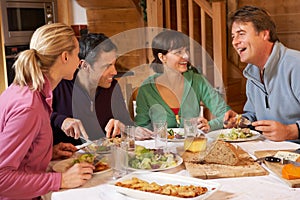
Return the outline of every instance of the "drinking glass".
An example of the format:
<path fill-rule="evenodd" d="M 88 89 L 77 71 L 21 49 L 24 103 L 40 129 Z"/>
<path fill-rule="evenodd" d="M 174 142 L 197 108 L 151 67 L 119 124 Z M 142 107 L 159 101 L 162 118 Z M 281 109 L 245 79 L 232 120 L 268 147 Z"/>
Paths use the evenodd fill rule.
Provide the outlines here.
<path fill-rule="evenodd" d="M 120 146 L 114 145 L 113 144 L 111 148 L 112 156 L 111 166 L 113 170 L 113 179 L 117 179 L 127 174 L 128 162 L 128 147 L 126 142 L 121 142 Z"/>
<path fill-rule="evenodd" d="M 184 149 L 186 150 L 190 149 L 191 146 L 194 140 L 198 133 L 197 122 L 197 118 L 186 118 L 188 119 L 184 119 L 184 136 L 185 134 Z"/>
<path fill-rule="evenodd" d="M 165 121 L 159 121 L 157 122 L 153 122 L 153 129 L 155 136 L 155 148 L 158 149 L 166 149 L 167 145 L 167 138 L 168 134 L 167 129 L 167 122 Z"/>
<path fill-rule="evenodd" d="M 128 126 L 125 126 L 124 130 L 121 131 L 121 137 L 123 142 L 126 143 L 128 151 L 134 151 L 135 149 L 135 127 L 133 126 L 126 125 Z"/>

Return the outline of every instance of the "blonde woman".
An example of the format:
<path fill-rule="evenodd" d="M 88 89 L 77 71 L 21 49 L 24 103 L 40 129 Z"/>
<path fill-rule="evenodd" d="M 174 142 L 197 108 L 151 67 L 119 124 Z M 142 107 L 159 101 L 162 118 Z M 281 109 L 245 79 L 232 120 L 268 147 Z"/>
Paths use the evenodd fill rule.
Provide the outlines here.
<path fill-rule="evenodd" d="M 72 188 L 77 187 L 83 184 L 92 177 L 93 170 L 93 166 L 87 163 L 77 164 L 72 167 L 64 173 L 45 173 L 46 169 L 52 157 L 52 132 L 50 123 L 50 119 L 52 99 L 52 91 L 62 79 L 67 79 L 71 80 L 79 62 L 78 54 L 79 50 L 79 45 L 72 29 L 68 26 L 58 23 L 43 26 L 36 30 L 32 37 L 29 50 L 21 52 L 14 65 L 16 75 L 13 84 L 8 87 L 0 96 L 0 175 L 0 199 L 36 199 L 41 195 L 64 188 Z"/>

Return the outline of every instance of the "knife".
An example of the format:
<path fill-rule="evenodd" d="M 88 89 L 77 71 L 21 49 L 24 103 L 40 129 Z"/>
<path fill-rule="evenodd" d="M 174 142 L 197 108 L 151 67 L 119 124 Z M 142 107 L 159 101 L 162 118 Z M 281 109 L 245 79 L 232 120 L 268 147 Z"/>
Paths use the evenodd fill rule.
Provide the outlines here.
<path fill-rule="evenodd" d="M 287 164 L 292 164 L 296 166 L 300 166 L 300 162 L 293 161 L 285 159 L 282 159 L 281 164 L 284 164 L 282 165 Z"/>
<path fill-rule="evenodd" d="M 87 142 L 84 143 L 80 145 L 78 145 L 75 147 L 79 150 L 84 148 L 90 145 L 91 144 L 93 143 Z"/>
<path fill-rule="evenodd" d="M 94 142 L 81 136 L 80 137 L 80 138 L 83 142 L 83 144 L 76 146 L 78 150 L 88 146 L 94 143 Z"/>
<path fill-rule="evenodd" d="M 265 161 L 278 163 L 282 161 L 282 159 L 272 156 L 268 156 L 264 158 Z"/>
<path fill-rule="evenodd" d="M 279 163 L 284 165 L 287 164 L 292 164 L 296 166 L 300 166 L 300 162 L 290 161 L 292 160 L 283 159 L 272 156 L 266 156 L 268 157 L 264 157 L 264 159 L 265 161 Z"/>
<path fill-rule="evenodd" d="M 256 163 L 257 161 L 260 165 L 262 162 L 262 161 L 266 161 L 271 162 L 280 163 L 281 161 L 281 159 L 273 156 L 265 156 L 267 157 L 262 157 L 255 160 Z"/>

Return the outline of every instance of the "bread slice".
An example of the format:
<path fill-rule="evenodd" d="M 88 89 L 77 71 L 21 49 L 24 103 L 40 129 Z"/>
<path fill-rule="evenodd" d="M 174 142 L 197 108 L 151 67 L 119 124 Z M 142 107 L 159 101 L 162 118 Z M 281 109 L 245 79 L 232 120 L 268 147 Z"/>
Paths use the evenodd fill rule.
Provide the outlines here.
<path fill-rule="evenodd" d="M 229 143 L 224 141 L 218 140 L 212 148 L 204 158 L 204 162 L 207 163 L 219 164 L 226 165 L 237 165 L 239 161 L 238 153 L 236 147 L 233 145 Z"/>

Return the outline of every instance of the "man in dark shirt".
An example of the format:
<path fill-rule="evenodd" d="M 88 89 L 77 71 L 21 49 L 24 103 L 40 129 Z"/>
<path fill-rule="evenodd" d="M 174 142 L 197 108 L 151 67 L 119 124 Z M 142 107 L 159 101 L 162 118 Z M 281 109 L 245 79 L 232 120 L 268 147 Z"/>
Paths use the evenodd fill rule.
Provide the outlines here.
<path fill-rule="evenodd" d="M 51 123 L 53 131 L 54 141 L 54 145 L 62 142 L 77 145 L 82 143 L 81 140 L 77 140 L 72 137 L 69 137 L 65 134 L 67 125 L 79 119 L 89 136 L 89 139 L 94 140 L 106 136 L 105 127 L 110 119 L 116 119 L 127 125 L 134 125 L 127 110 L 122 93 L 117 81 L 113 78 L 117 73 L 115 68 L 115 64 L 117 57 L 117 47 L 103 34 L 96 34 L 90 33 L 80 38 L 80 50 L 79 57 L 81 60 L 81 65 L 79 70 L 77 70 L 72 81 L 64 80 L 57 86 L 53 92 L 53 112 L 51 116 Z M 71 135 L 74 133 L 67 133 Z"/>

